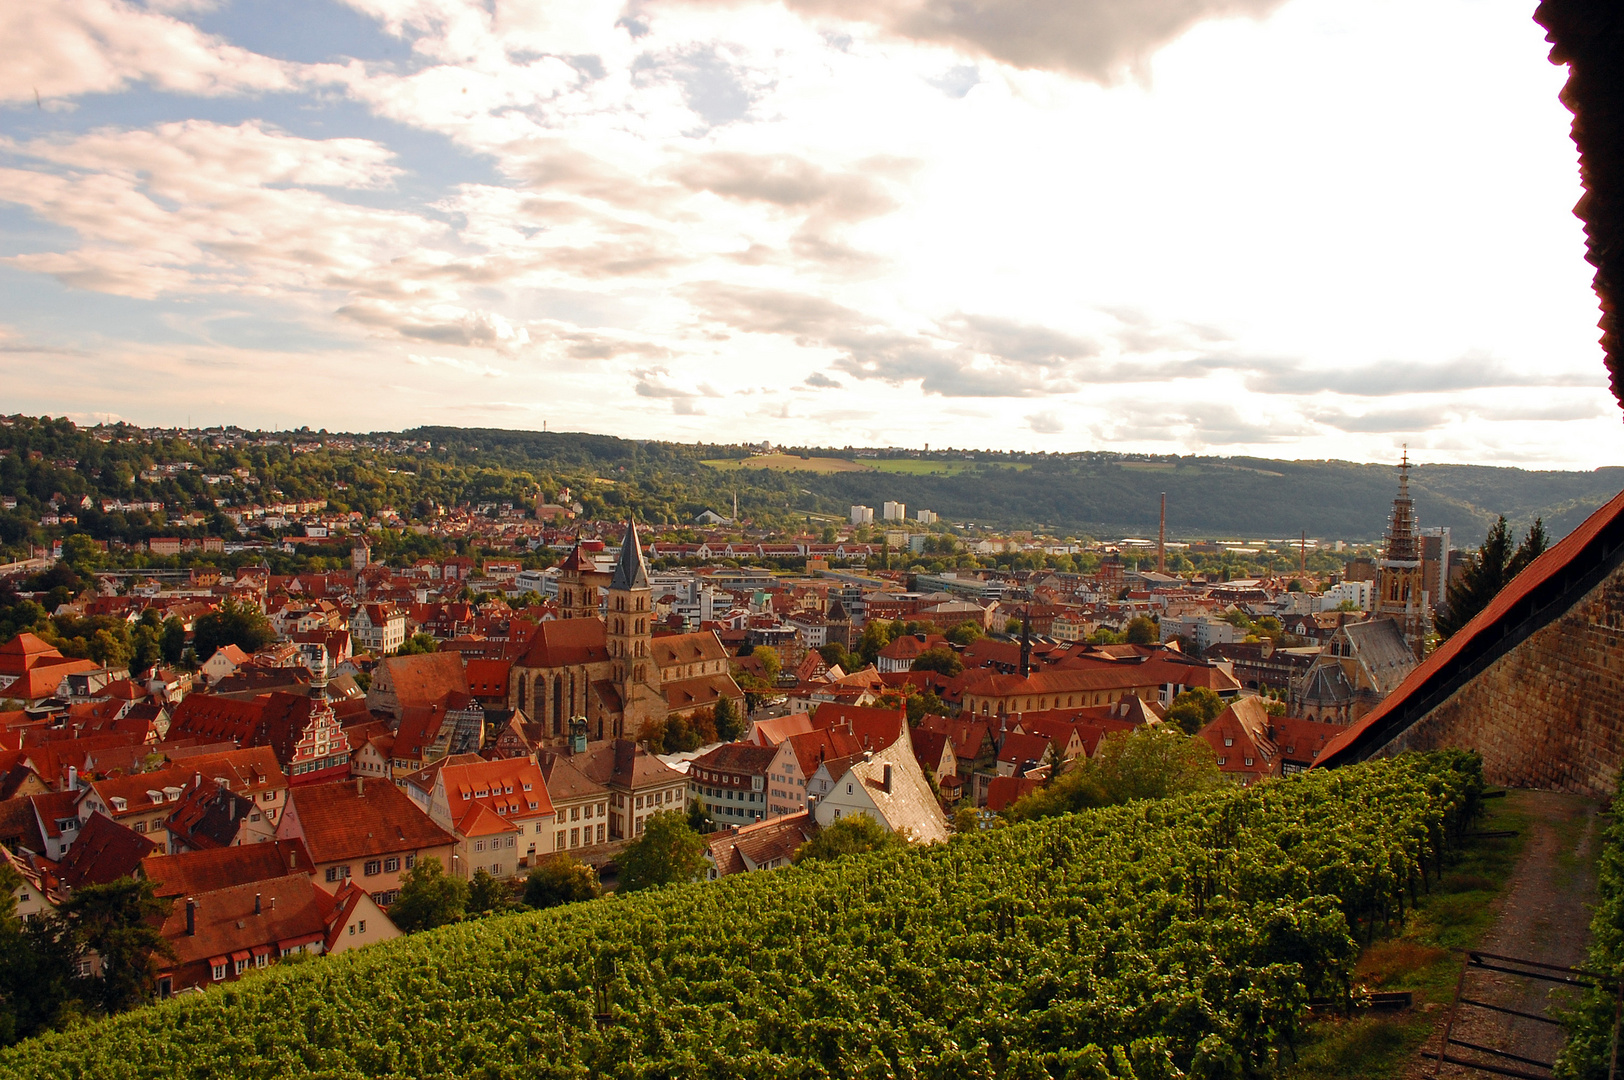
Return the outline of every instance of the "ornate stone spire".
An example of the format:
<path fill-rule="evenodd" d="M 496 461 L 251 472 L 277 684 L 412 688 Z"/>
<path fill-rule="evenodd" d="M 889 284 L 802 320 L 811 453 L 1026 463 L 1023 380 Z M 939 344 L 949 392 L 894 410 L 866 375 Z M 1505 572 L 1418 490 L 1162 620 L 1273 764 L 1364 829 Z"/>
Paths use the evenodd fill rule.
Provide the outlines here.
<path fill-rule="evenodd" d="M 1419 550 L 1413 502 L 1408 489 L 1408 475 L 1409 465 L 1406 445 L 1400 468 L 1399 492 L 1394 500 L 1386 536 L 1385 560 L 1394 563 L 1413 563 L 1419 561 Z"/>

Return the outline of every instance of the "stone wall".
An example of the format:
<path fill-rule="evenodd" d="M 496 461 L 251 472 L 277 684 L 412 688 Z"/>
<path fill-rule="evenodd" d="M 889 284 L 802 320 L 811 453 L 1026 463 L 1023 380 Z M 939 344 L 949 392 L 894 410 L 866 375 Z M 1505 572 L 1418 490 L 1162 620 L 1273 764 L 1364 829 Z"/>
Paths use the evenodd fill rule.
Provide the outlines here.
<path fill-rule="evenodd" d="M 1382 754 L 1450 746 L 1479 750 L 1483 756 L 1486 779 L 1492 784 L 1575 792 L 1594 796 L 1609 795 L 1616 790 L 1620 765 L 1624 758 L 1624 571 L 1623 567 L 1608 576 L 1563 614 L 1517 645 L 1381 749 Z"/>

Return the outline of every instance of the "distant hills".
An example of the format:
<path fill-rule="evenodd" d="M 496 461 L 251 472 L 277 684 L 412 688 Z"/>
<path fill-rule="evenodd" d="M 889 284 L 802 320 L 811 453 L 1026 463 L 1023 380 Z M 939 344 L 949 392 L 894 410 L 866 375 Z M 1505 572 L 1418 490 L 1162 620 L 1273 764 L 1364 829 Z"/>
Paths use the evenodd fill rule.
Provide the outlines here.
<path fill-rule="evenodd" d="M 751 455 L 741 447 L 643 442 L 583 434 L 423 427 L 404 434 L 433 440 L 441 453 L 559 475 L 583 467 L 625 478 L 623 504 L 656 520 L 671 491 L 681 491 L 684 517 L 706 506 L 727 515 L 736 490 L 745 516 L 787 516 L 801 512 L 843 517 L 854 502 L 879 508 L 887 499 L 934 511 L 944 520 L 1011 528 L 1047 527 L 1059 533 L 1099 536 L 1154 535 L 1161 492 L 1167 492 L 1169 535 L 1188 538 L 1288 538 L 1303 533 L 1322 539 L 1373 540 L 1381 537 L 1398 483 L 1397 466 L 1318 461 L 1133 455 L 1093 452 L 1062 456 L 796 448 L 765 457 Z M 1411 486 L 1421 527 L 1448 526 L 1456 546 L 1475 546 L 1501 512 L 1519 532 L 1540 516 L 1553 535 L 1562 536 L 1624 487 L 1624 467 L 1585 472 L 1539 471 L 1468 465 L 1419 465 L 1411 471 Z"/>

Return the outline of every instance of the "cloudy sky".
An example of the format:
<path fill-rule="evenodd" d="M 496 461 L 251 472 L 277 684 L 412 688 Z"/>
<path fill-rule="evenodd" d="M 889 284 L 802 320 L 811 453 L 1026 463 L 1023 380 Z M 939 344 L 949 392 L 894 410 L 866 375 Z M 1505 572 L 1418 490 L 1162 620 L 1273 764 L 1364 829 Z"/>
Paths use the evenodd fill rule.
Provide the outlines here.
<path fill-rule="evenodd" d="M 221 423 L 362 430 L 436 423 L 585 430 L 637 437 L 1391 459 L 1406 441 L 1420 459 L 1585 468 L 1620 462 L 1624 429 L 1604 385 L 1568 117 L 1529 0 L 146 0 L 12 0 L 0 16 L 0 409 L 152 423 Z"/>

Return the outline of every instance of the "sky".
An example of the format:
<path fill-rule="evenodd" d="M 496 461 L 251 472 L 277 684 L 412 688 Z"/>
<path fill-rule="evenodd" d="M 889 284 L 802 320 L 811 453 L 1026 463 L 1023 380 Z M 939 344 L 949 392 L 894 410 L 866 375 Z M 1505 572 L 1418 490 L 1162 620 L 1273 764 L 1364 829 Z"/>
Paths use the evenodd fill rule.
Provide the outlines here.
<path fill-rule="evenodd" d="M 1624 427 L 1606 386 L 1581 223 L 1571 213 L 1581 194 L 1562 82 L 1526 0 L 1037 0 L 15 0 L 0 9 L 0 411 L 165 424 L 382 430 L 432 424 L 573 430 L 667 440 L 1395 459 L 1587 469 L 1620 462 Z"/>

